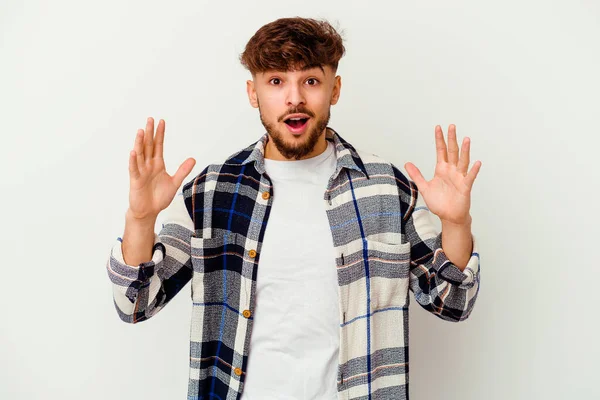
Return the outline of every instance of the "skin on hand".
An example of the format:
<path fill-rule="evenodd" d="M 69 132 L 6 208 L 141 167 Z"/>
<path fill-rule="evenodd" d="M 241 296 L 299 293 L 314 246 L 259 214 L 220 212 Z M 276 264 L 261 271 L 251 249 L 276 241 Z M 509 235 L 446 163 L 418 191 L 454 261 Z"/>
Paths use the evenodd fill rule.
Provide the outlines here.
<path fill-rule="evenodd" d="M 437 160 L 434 176 L 431 181 L 426 181 L 420 171 L 414 164 L 407 162 L 405 168 L 410 177 L 415 183 L 430 211 L 438 216 L 442 222 L 455 225 L 462 225 L 470 223 L 470 199 L 472 186 L 482 165 L 481 161 L 476 161 L 470 171 L 468 171 L 470 160 L 470 140 L 467 136 L 463 139 L 461 153 L 459 154 L 458 144 L 456 136 L 456 125 L 450 124 L 448 131 L 448 148 L 446 145 L 441 127 L 437 125 L 435 129 Z"/>
<path fill-rule="evenodd" d="M 165 125 L 165 121 L 161 119 L 158 124 L 155 137 L 154 133 L 154 118 L 148 117 L 145 131 L 140 128 L 137 132 L 133 149 L 130 153 L 129 161 L 130 189 L 129 201 L 130 205 L 127 215 L 134 219 L 142 220 L 156 218 L 159 212 L 170 204 L 186 176 L 190 173 L 196 163 L 192 157 L 184 161 L 173 176 L 169 175 L 166 171 L 163 155 Z"/>
<path fill-rule="evenodd" d="M 435 129 L 437 160 L 434 176 L 431 181 L 426 181 L 417 167 L 411 163 L 406 163 L 405 168 L 410 177 L 415 183 L 429 210 L 440 218 L 442 225 L 442 248 L 448 259 L 462 271 L 465 269 L 473 251 L 473 239 L 471 231 L 470 198 L 473 184 L 482 165 L 481 161 L 477 161 L 469 172 L 470 154 L 470 139 L 467 137 L 463 139 L 461 152 L 459 155 L 458 144 L 456 137 L 456 126 L 452 124 L 448 130 L 448 148 L 446 145 L 441 127 L 437 125 Z"/>

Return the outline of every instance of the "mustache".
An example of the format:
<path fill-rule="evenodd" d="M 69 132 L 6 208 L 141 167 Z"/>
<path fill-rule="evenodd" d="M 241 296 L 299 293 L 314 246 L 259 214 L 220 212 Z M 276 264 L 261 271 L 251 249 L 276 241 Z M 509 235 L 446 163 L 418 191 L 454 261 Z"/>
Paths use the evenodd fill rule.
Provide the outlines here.
<path fill-rule="evenodd" d="M 286 113 L 280 117 L 278 118 L 278 122 L 283 122 L 287 117 L 289 115 L 300 113 L 302 113 L 314 118 L 314 113 L 306 108 L 302 107 L 296 107 L 292 109 L 291 109 Z"/>

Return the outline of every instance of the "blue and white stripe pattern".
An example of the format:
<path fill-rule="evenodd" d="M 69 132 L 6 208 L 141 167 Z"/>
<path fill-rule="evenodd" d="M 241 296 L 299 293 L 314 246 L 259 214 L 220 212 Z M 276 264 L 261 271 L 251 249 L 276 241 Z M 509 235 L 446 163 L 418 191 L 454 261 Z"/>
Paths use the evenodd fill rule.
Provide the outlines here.
<path fill-rule="evenodd" d="M 442 319 L 461 322 L 471 314 L 479 289 L 479 256 L 475 239 L 471 257 L 463 272 L 449 261 L 441 246 L 441 233 L 436 230 L 431 214 L 419 194 L 416 186 L 397 167 L 375 155 L 357 150 L 329 127 L 326 138 L 335 144 L 337 167 L 323 196 L 335 248 L 339 293 L 340 346 L 337 384 L 339 399 L 408 399 L 408 318 L 409 290 L 423 308 Z M 156 234 L 152 260 L 137 266 L 127 265 L 123 259 L 120 240 L 114 244 L 107 265 L 108 275 L 112 281 L 115 306 L 121 320 L 135 324 L 155 315 L 191 280 L 193 306 L 190 337 L 190 364 L 188 399 L 240 399 L 245 380 L 255 305 L 256 280 L 263 239 L 273 199 L 277 195 L 264 168 L 264 148 L 269 136 L 265 133 L 258 141 L 231 156 L 222 164 L 211 164 L 186 183 L 167 210 L 160 233 Z"/>

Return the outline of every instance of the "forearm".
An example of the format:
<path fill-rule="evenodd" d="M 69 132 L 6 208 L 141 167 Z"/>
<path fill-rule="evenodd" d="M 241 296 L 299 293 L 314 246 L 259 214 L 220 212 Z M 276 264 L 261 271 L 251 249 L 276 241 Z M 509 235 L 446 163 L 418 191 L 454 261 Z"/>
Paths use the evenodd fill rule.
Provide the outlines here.
<path fill-rule="evenodd" d="M 471 227 L 471 218 L 469 215 L 469 220 L 463 224 L 457 224 L 447 221 L 441 220 L 442 226 L 442 248 L 448 259 L 462 271 L 463 271 L 471 257 L 473 246 Z"/>
<path fill-rule="evenodd" d="M 190 255 L 190 239 L 195 226 L 188 213 L 182 196 L 178 196 L 169 210 L 164 211 L 162 228 L 158 234 L 154 233 L 155 220 L 143 222 L 129 219 L 129 215 L 126 216 L 126 224 L 124 238 L 119 237 L 114 243 L 107 261 L 107 272 L 113 286 L 115 306 L 121 319 L 129 323 L 136 323 L 150 318 L 162 309 L 186 284 L 192 278 L 192 270 Z M 124 248 L 127 253 L 126 259 L 123 254 Z"/>
<path fill-rule="evenodd" d="M 136 219 L 130 216 L 128 211 L 126 214 L 126 220 L 124 232 L 122 240 L 122 253 L 125 263 L 129 265 L 136 266 L 144 262 L 152 260 L 155 231 L 154 233 L 154 227 L 157 218 L 151 218 L 144 220 Z"/>
<path fill-rule="evenodd" d="M 442 223 L 442 233 L 438 230 L 434 223 L 434 215 L 427 207 L 422 197 L 418 196 L 413 209 L 406 222 L 405 229 L 408 240 L 411 244 L 411 258 L 410 289 L 414 292 L 416 301 L 425 309 L 445 320 L 458 322 L 468 318 L 473 308 L 478 293 L 479 283 L 479 255 L 472 252 L 478 253 L 476 238 L 471 233 L 471 216 L 462 223 L 451 222 L 440 219 Z M 469 270 L 465 269 L 468 264 Z"/>

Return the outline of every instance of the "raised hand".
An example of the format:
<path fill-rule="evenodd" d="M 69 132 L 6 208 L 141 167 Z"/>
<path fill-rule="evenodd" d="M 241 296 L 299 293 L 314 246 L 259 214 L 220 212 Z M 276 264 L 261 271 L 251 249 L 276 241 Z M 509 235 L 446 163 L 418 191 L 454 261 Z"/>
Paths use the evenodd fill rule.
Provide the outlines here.
<path fill-rule="evenodd" d="M 152 117 L 147 119 L 146 130 L 139 129 L 135 139 L 134 150 L 130 151 L 129 164 L 130 187 L 128 215 L 133 218 L 143 220 L 155 220 L 159 213 L 170 204 L 186 176 L 190 173 L 196 163 L 193 158 L 186 159 L 180 166 L 174 175 L 170 176 L 166 171 L 163 156 L 165 121 L 161 119 L 158 124 L 155 138 L 154 134 L 154 121 Z"/>
<path fill-rule="evenodd" d="M 446 222 L 458 225 L 470 223 L 470 194 L 475 179 L 482 165 L 481 161 L 476 161 L 469 172 L 469 163 L 470 139 L 467 137 L 463 139 L 460 157 L 456 135 L 456 125 L 450 125 L 448 131 L 448 149 L 446 145 L 441 127 L 437 125 L 435 129 L 437 160 L 434 176 L 431 181 L 426 181 L 418 168 L 413 164 L 409 162 L 405 164 L 405 168 L 410 177 L 415 183 L 430 211 L 438 216 L 442 222 Z"/>

